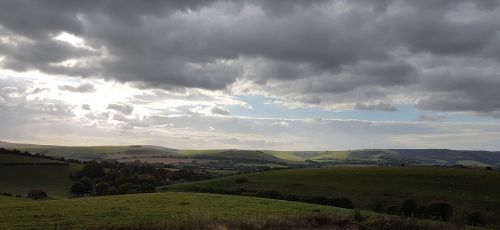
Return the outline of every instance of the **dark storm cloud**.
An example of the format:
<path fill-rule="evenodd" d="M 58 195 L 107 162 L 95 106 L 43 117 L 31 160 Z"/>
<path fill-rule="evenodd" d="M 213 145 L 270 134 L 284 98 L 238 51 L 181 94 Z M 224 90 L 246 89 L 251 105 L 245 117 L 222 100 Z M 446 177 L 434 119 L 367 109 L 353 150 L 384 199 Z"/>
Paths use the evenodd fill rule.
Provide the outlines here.
<path fill-rule="evenodd" d="M 87 93 L 94 92 L 96 91 L 95 86 L 89 83 L 83 83 L 76 86 L 68 85 L 63 85 L 59 86 L 60 91 L 61 90 L 64 90 L 72 92 L 81 93 Z"/>
<path fill-rule="evenodd" d="M 489 115 L 498 114 L 500 106 L 493 98 L 500 98 L 497 81 L 500 56 L 500 1 L 492 0 L 477 1 L 469 0 L 393 0 L 375 1 L 363 0 L 345 1 L 339 0 L 295 1 L 200 1 L 51 1 L 0 1 L 0 34 L 12 39 L 11 43 L 0 39 L 0 54 L 4 68 L 20 71 L 35 69 L 48 73 L 97 77 L 135 83 L 142 86 L 170 89 L 187 87 L 217 90 L 230 88 L 239 80 L 247 80 L 254 83 L 251 87 L 267 91 L 267 95 L 286 98 L 305 98 L 300 103 L 325 105 L 345 102 L 371 109 L 379 99 L 389 99 L 394 95 L 408 95 L 408 101 L 418 101 L 417 107 L 425 110 L 466 111 Z M 81 37 L 90 48 L 76 47 L 53 38 L 62 32 L 67 32 Z M 470 66 L 456 63 L 465 63 L 471 59 L 483 59 L 490 63 L 481 67 L 483 73 L 479 74 L 467 70 Z M 83 63 L 68 67 L 55 64 L 72 59 L 85 59 Z M 451 58 L 447 63 L 439 64 L 440 58 Z M 422 60 L 427 55 L 428 63 Z M 269 90 L 271 85 L 278 90 Z"/>

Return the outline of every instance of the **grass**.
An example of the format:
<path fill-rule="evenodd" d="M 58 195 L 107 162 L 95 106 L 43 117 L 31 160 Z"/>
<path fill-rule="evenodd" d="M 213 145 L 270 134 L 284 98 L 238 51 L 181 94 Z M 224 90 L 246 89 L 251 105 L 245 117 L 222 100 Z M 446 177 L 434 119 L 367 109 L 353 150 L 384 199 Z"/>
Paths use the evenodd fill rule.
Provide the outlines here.
<path fill-rule="evenodd" d="M 73 182 L 70 178 L 70 174 L 80 169 L 82 165 L 72 164 L 67 165 L 6 165 L 0 166 L 0 192 L 3 192 L 15 194 L 26 195 L 29 190 L 34 189 L 41 189 L 47 192 L 50 197 L 63 197 L 67 196 L 71 185 Z"/>
<path fill-rule="evenodd" d="M 303 157 L 298 155 L 297 152 L 291 151 L 281 151 L 265 150 L 264 153 L 269 154 L 278 158 L 291 161 L 303 161 L 306 159 Z"/>
<path fill-rule="evenodd" d="M 144 224 L 152 224 L 172 221 L 180 216 L 193 215 L 205 215 L 211 218 L 232 218 L 236 219 L 245 216 L 258 214 L 262 216 L 278 215 L 287 215 L 321 213 L 348 215 L 348 210 L 317 205 L 260 198 L 207 194 L 181 193 L 153 193 L 151 194 L 142 194 L 53 200 L 35 201 L 24 198 L 6 197 L 0 197 L 0 229 L 23 229 L 27 228 L 46 229 L 54 229 L 55 225 L 77 228 L 96 226 L 102 226 Z"/>
<path fill-rule="evenodd" d="M 7 164 L 18 163 L 27 164 L 46 163 L 64 163 L 64 162 L 48 159 L 39 158 L 35 157 L 30 157 L 21 155 L 11 154 L 0 154 L 0 165 L 3 164 Z"/>
<path fill-rule="evenodd" d="M 328 151 L 323 154 L 310 158 L 313 160 L 331 160 L 344 161 L 347 159 L 351 152 L 349 151 Z"/>
<path fill-rule="evenodd" d="M 399 206 L 406 199 L 415 199 L 420 204 L 426 204 L 431 202 L 442 201 L 450 203 L 456 210 L 453 221 L 458 223 L 462 222 L 466 214 L 473 211 L 479 211 L 485 216 L 487 223 L 500 228 L 500 172 L 493 170 L 418 167 L 381 167 L 361 168 L 352 168 L 295 169 L 270 171 L 245 175 L 237 175 L 208 181 L 177 185 L 173 186 L 172 189 L 185 189 L 191 186 L 231 189 L 243 188 L 249 190 L 272 190 L 295 195 L 337 197 L 346 197 L 352 200 L 356 207 L 372 210 L 377 202 L 387 207 L 394 205 Z M 238 177 L 248 177 L 249 183 L 238 184 L 234 181 Z"/>

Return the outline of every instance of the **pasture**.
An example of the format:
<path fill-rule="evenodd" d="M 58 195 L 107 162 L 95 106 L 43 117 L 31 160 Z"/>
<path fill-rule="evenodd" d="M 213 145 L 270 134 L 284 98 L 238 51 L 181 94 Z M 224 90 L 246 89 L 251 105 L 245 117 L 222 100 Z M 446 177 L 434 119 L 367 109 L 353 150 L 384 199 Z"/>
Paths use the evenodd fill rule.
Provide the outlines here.
<path fill-rule="evenodd" d="M 304 169 L 279 170 L 243 175 L 238 175 L 217 179 L 187 184 L 181 184 L 170 187 L 170 189 L 177 190 L 188 189 L 193 186 L 232 190 L 244 189 L 251 191 L 275 191 L 285 194 L 333 197 L 346 197 L 354 202 L 355 207 L 367 210 L 374 210 L 377 205 L 386 208 L 393 206 L 400 206 L 405 199 L 414 199 L 420 204 L 425 205 L 432 202 L 446 202 L 451 204 L 455 210 L 454 222 L 461 223 L 467 214 L 474 211 L 479 211 L 485 216 L 487 223 L 499 227 L 500 199 L 500 172 L 494 170 L 422 167 L 358 167 L 354 168 L 340 167 L 338 168 Z M 235 179 L 241 177 L 248 178 L 248 183 L 237 183 Z"/>
<path fill-rule="evenodd" d="M 152 193 L 147 194 L 122 195 L 99 197 L 35 201 L 24 198 L 6 197 L 0 196 L 0 229 L 23 229 L 27 228 L 46 229 L 53 229 L 57 226 L 64 227 L 80 228 L 98 226 L 157 223 L 163 223 L 187 216 L 203 215 L 212 218 L 240 218 L 244 216 L 260 216 L 320 213 L 346 215 L 351 211 L 338 208 L 294 202 L 248 197 L 208 194 L 182 193 Z"/>

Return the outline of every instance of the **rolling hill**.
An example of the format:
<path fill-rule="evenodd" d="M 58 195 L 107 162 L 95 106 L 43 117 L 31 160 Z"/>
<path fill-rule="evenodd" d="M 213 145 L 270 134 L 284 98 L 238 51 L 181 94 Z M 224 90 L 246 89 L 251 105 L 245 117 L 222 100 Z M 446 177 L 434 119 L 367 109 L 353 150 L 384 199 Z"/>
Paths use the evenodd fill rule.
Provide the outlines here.
<path fill-rule="evenodd" d="M 323 196 L 331 198 L 346 197 L 354 202 L 355 207 L 367 210 L 374 210 L 377 206 L 387 209 L 393 206 L 400 206 L 405 199 L 414 199 L 420 204 L 426 205 L 431 202 L 449 202 L 455 209 L 455 222 L 463 222 L 467 214 L 473 211 L 480 211 L 485 217 L 488 223 L 500 227 L 500 183 L 500 172 L 495 170 L 446 168 L 419 167 L 338 167 L 337 168 L 305 169 L 295 169 L 277 170 L 251 174 L 231 176 L 213 180 L 170 186 L 169 190 L 180 191 L 195 191 L 199 188 L 210 188 L 214 191 L 241 191 L 249 193 L 253 191 L 275 191 L 285 195 L 289 194 L 299 196 Z M 242 177 L 247 178 L 248 183 L 238 183 L 236 179 Z"/>
<path fill-rule="evenodd" d="M 489 166 L 497 168 L 500 168 L 500 152 L 488 151 L 455 150 L 441 149 L 376 149 L 356 150 L 334 151 L 285 151 L 263 150 L 238 150 L 234 149 L 208 150 L 182 150 L 149 145 L 115 146 L 66 146 L 38 145 L 2 142 L 0 140 L 0 147 L 11 149 L 17 149 L 46 155 L 56 157 L 62 157 L 83 160 L 100 160 L 145 157 L 170 157 L 203 159 L 244 161 L 255 162 L 288 163 L 297 164 L 307 161 L 326 162 L 342 164 L 367 164 L 390 165 L 408 164 L 419 165 L 461 165 L 481 167 Z"/>
<path fill-rule="evenodd" d="M 377 214 L 370 212 L 362 212 L 364 219 L 361 223 L 353 217 L 352 210 L 303 203 L 260 198 L 225 195 L 167 192 L 169 193 L 157 193 L 66 199 L 37 201 L 21 198 L 0 196 L 0 229 L 272 229 L 358 229 L 362 225 L 364 229 L 384 229 L 388 226 L 392 226 L 398 229 L 412 229 L 416 230 L 431 229 L 439 229 L 456 230 L 464 228 L 446 223 L 423 220 L 409 220 L 397 217 Z"/>
<path fill-rule="evenodd" d="M 120 225 L 144 223 L 154 224 L 165 223 L 184 216 L 188 216 L 229 217 L 235 218 L 257 214 L 263 216 L 281 214 L 304 214 L 318 212 L 347 214 L 348 210 L 318 205 L 267 199 L 223 195 L 183 193 L 154 193 L 150 194 L 141 194 L 54 200 L 40 201 L 34 201 L 23 198 L 5 197 L 0 196 L 0 229 L 24 229 L 28 228 L 45 229 L 55 229 L 56 225 L 63 227 L 80 228 L 104 225 Z"/>

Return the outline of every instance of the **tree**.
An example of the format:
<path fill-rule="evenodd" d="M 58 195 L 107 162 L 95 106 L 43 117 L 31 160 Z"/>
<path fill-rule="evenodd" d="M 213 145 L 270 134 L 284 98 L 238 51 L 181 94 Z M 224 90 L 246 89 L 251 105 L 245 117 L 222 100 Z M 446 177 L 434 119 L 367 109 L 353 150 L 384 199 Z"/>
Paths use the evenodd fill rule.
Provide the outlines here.
<path fill-rule="evenodd" d="M 84 177 L 79 180 L 84 186 L 85 193 L 88 193 L 92 191 L 94 186 L 93 187 L 93 183 L 88 177 Z"/>
<path fill-rule="evenodd" d="M 121 185 L 120 186 L 118 189 L 118 194 L 127 194 L 138 193 L 138 189 L 137 186 L 131 183 L 125 183 Z"/>
<path fill-rule="evenodd" d="M 76 182 L 72 185 L 70 190 L 71 192 L 72 193 L 76 195 L 82 195 L 86 193 L 85 186 L 82 182 L 78 181 L 79 182 Z"/>
<path fill-rule="evenodd" d="M 109 184 L 104 182 L 101 182 L 97 184 L 95 188 L 96 191 L 96 195 L 99 196 L 108 195 L 109 189 Z"/>
<path fill-rule="evenodd" d="M 149 183 L 143 183 L 138 187 L 140 188 L 138 188 L 140 192 L 149 193 L 155 192 L 156 190 L 155 186 Z"/>
<path fill-rule="evenodd" d="M 80 172 L 81 174 L 81 176 L 86 176 L 90 178 L 95 178 L 104 176 L 105 174 L 104 168 L 97 162 L 93 161 L 92 161 L 88 163 L 87 163 Z"/>

